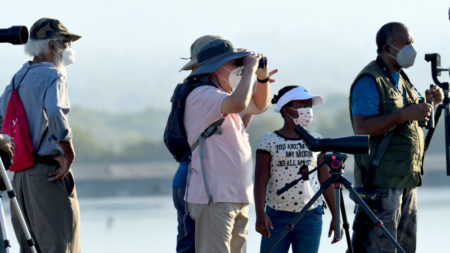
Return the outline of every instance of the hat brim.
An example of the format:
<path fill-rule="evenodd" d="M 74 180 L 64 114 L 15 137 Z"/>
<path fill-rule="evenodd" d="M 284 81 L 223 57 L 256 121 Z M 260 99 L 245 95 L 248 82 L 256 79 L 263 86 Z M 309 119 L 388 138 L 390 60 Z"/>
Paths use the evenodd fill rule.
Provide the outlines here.
<path fill-rule="evenodd" d="M 307 91 L 306 91 L 304 87 L 299 86 L 299 87 L 293 89 L 284 94 L 277 102 L 277 107 L 273 110 L 276 112 L 280 112 L 283 107 L 290 102 L 294 100 L 305 100 L 312 99 L 312 106 L 319 106 L 323 104 L 324 102 L 323 98 L 320 96 L 311 94 Z"/>
<path fill-rule="evenodd" d="M 322 97 L 320 96 L 313 96 L 312 98 L 313 106 L 318 106 L 323 105 L 324 102 Z"/>
<path fill-rule="evenodd" d="M 225 53 L 212 58 L 199 65 L 198 69 L 192 72 L 188 77 L 190 77 L 203 74 L 208 74 L 214 72 L 226 63 L 232 60 L 242 58 L 248 55 L 250 53 L 246 51 L 242 52 L 235 52 L 238 50 L 231 52 L 229 52 Z"/>
<path fill-rule="evenodd" d="M 186 58 L 181 58 L 187 60 L 187 59 L 191 60 L 184 65 L 183 65 L 179 71 L 186 71 L 194 69 L 195 65 L 199 64 L 198 63 L 196 59 Z M 244 52 L 247 50 L 244 48 L 237 48 L 236 50 L 239 52 Z"/>
<path fill-rule="evenodd" d="M 183 65 L 179 71 L 183 71 L 192 70 L 197 63 L 197 61 L 193 59 L 190 59 L 190 61 L 184 65 Z"/>
<path fill-rule="evenodd" d="M 70 41 L 72 41 L 72 42 L 77 40 L 81 38 L 83 36 L 75 34 L 66 32 L 62 32 L 61 35 L 69 37 Z"/>

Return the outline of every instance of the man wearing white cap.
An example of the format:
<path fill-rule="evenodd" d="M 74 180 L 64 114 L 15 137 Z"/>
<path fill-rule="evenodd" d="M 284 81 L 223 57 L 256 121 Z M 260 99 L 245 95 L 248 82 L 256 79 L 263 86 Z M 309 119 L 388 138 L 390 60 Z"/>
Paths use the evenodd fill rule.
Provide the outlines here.
<path fill-rule="evenodd" d="M 32 237 L 35 241 L 38 252 L 53 253 L 80 253 L 80 216 L 75 183 L 71 170 L 75 157 L 75 153 L 72 143 L 72 133 L 69 125 L 68 116 L 70 105 L 67 88 L 65 66 L 74 62 L 74 54 L 71 46 L 72 42 L 78 40 L 82 36 L 70 32 L 59 20 L 50 18 L 41 18 L 33 24 L 30 30 L 30 39 L 25 47 L 26 53 L 33 57 L 32 61 L 26 62 L 20 70 L 16 73 L 0 98 L 0 121 L 4 126 L 8 124 L 6 115 L 8 103 L 14 90 L 19 93 L 26 114 L 32 147 L 18 147 L 19 143 L 16 144 L 16 150 L 30 148 L 35 156 L 27 166 L 13 162 L 11 169 L 14 173 L 12 184 L 16 192 L 17 199 Z M 11 212 L 12 222 L 20 248 L 20 252 L 29 252 L 29 245 L 20 225 L 20 220 L 17 212 L 14 208 Z"/>

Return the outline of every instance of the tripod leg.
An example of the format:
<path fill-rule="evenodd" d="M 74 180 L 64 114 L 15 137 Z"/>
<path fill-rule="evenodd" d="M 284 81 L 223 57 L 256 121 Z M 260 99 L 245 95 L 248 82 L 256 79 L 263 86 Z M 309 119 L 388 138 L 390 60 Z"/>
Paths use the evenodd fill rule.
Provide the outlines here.
<path fill-rule="evenodd" d="M 334 183 L 335 193 L 335 234 L 336 239 L 340 240 L 341 239 L 340 222 L 340 203 L 341 205 L 340 196 L 341 188 L 340 183 Z"/>
<path fill-rule="evenodd" d="M 445 109 L 445 125 L 444 123 L 445 129 L 445 133 L 446 139 L 445 143 L 446 153 L 446 162 L 447 176 L 450 176 L 450 128 L 450 105 L 447 103 L 445 106 L 444 111 Z"/>
<path fill-rule="evenodd" d="M 22 229 L 24 232 L 25 236 L 27 239 L 28 246 L 29 246 L 32 253 L 37 253 L 34 240 L 32 239 L 26 223 L 15 195 L 15 193 L 13 189 L 10 181 L 2 161 L 0 161 L 0 172 L 2 179 L 6 186 L 9 199 L 10 197 L 11 203 L 11 208 L 15 209 L 18 215 Z"/>
<path fill-rule="evenodd" d="M 343 195 L 342 190 L 341 188 L 340 193 L 341 211 L 343 222 L 343 226 L 345 234 L 348 247 L 348 253 L 353 253 L 353 247 L 352 247 L 350 235 L 349 230 L 349 225 L 347 217 L 346 212 Z"/>
<path fill-rule="evenodd" d="M 293 230 L 294 227 L 301 219 L 306 213 L 309 209 L 322 194 L 329 186 L 332 183 L 340 176 L 338 175 L 329 178 L 324 182 L 321 184 L 321 188 L 315 194 L 311 199 L 299 213 L 292 219 L 290 223 L 286 225 L 286 227 L 283 231 L 278 237 L 277 239 L 270 247 L 266 252 L 269 253 L 273 251 L 280 242 L 289 232 Z"/>
<path fill-rule="evenodd" d="M 400 245 L 396 242 L 395 238 L 391 235 L 384 225 L 382 221 L 377 217 L 367 205 L 361 198 L 353 188 L 350 182 L 349 181 L 342 177 L 342 183 L 354 198 L 356 201 L 360 206 L 366 213 L 369 216 L 373 223 L 375 223 L 376 227 L 380 229 L 385 235 L 394 245 L 399 251 L 400 252 L 405 253 L 405 252 Z"/>
<path fill-rule="evenodd" d="M 3 252 L 9 253 L 11 245 L 9 240 L 8 235 L 6 224 L 6 220 L 2 203 L 1 198 L 2 200 L 2 196 L 0 194 L 0 225 L 2 238 L 1 239 L 3 240 L 1 244 L 2 246 L 1 250 L 0 248 L 0 253 L 5 253 Z"/>

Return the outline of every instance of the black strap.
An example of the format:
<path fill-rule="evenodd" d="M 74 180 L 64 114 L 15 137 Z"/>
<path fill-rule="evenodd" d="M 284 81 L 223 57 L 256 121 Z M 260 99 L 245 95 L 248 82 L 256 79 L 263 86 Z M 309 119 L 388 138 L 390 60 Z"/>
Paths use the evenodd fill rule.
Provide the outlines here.
<path fill-rule="evenodd" d="M 267 77 L 267 78 L 261 80 L 259 79 L 256 80 L 261 83 L 266 83 L 270 80 L 270 76 Z"/>
<path fill-rule="evenodd" d="M 221 118 L 213 123 L 207 128 L 205 129 L 195 143 L 192 145 L 191 150 L 193 151 L 199 144 L 200 137 L 201 138 L 206 139 L 218 131 L 222 123 L 224 122 L 225 118 Z"/>
<path fill-rule="evenodd" d="M 48 126 L 47 126 L 43 134 L 37 147 L 34 149 L 35 155 L 37 155 L 37 153 L 39 150 L 45 138 L 45 136 L 48 131 Z"/>
<path fill-rule="evenodd" d="M 30 65 L 22 77 L 18 85 L 17 84 L 17 88 L 16 89 L 15 83 L 15 79 L 16 75 L 13 76 L 12 81 L 12 86 L 13 90 L 15 90 L 19 88 L 20 86 L 20 85 L 28 72 L 31 68 L 31 65 Z"/>
<path fill-rule="evenodd" d="M 53 166 L 57 166 L 60 164 L 51 156 L 40 156 L 36 154 L 35 153 L 34 159 L 35 163 L 45 164 L 46 165 Z"/>
<path fill-rule="evenodd" d="M 392 84 L 394 84 L 396 83 L 392 76 L 390 71 L 389 69 L 382 59 L 378 56 L 376 60 L 377 65 L 379 66 L 385 76 L 388 77 Z M 401 69 L 399 72 L 400 76 L 407 81 L 406 83 L 410 85 L 415 91 L 419 97 L 423 97 L 421 94 L 412 83 L 409 78 L 403 70 Z M 405 100 L 406 98 L 406 92 L 403 87 L 402 97 L 403 96 Z"/>
<path fill-rule="evenodd" d="M 363 187 L 366 189 L 370 189 L 372 186 L 373 181 L 375 176 L 376 170 L 379 166 L 387 150 L 393 136 L 395 128 L 385 134 L 370 164 L 369 168 L 365 174 L 366 174 L 363 181 Z"/>
<path fill-rule="evenodd" d="M 391 72 L 388 67 L 384 62 L 380 56 L 379 55 L 376 59 L 376 63 L 382 71 L 385 76 L 389 79 L 391 83 L 395 85 L 396 83 L 393 77 L 392 76 Z"/>

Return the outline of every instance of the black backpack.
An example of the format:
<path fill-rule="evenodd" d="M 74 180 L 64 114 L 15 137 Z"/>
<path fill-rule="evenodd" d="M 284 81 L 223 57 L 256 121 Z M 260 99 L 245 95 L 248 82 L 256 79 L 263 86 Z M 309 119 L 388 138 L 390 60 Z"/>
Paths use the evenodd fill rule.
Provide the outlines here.
<path fill-rule="evenodd" d="M 169 115 L 164 133 L 164 142 L 167 148 L 177 162 L 190 162 L 191 158 L 191 149 L 188 143 L 186 132 L 184 125 L 184 111 L 187 97 L 195 88 L 207 85 L 216 86 L 207 77 L 205 80 L 191 79 L 177 85 L 173 93 L 171 100 L 172 105 L 170 114 Z"/>

